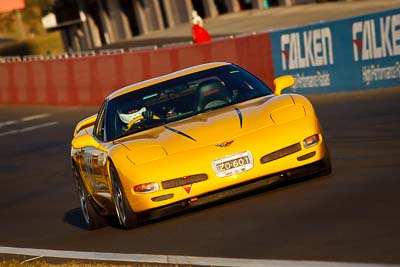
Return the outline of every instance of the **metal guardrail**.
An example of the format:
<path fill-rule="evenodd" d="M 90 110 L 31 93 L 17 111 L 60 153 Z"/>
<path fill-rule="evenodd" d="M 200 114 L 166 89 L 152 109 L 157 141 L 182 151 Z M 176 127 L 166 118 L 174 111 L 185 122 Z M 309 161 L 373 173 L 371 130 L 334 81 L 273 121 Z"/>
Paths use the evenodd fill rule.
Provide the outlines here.
<path fill-rule="evenodd" d="M 45 58 L 45 56 L 43 55 L 25 55 L 27 56 L 23 56 L 22 60 L 25 61 L 35 61 L 44 60 Z"/>
<path fill-rule="evenodd" d="M 185 41 L 187 42 L 183 42 L 171 43 L 162 45 L 162 48 L 168 48 L 187 45 L 191 45 L 194 43 L 191 41 Z"/>
<path fill-rule="evenodd" d="M 234 39 L 235 37 L 235 35 L 230 35 L 228 36 L 224 36 L 212 38 L 212 41 L 216 41 L 230 39 Z"/>
<path fill-rule="evenodd" d="M 71 58 L 84 57 L 94 56 L 96 55 L 95 51 L 91 50 L 87 51 L 83 51 L 71 52 L 70 55 Z"/>
<path fill-rule="evenodd" d="M 48 60 L 61 59 L 65 59 L 70 57 L 71 56 L 67 53 L 61 53 L 59 54 L 39 55 L 27 55 L 22 57 L 22 60 L 25 61 L 35 61 Z"/>
<path fill-rule="evenodd" d="M 0 57 L 0 62 L 3 63 L 18 62 L 22 61 L 22 60 L 20 56 L 8 56 L 4 57 Z"/>
<path fill-rule="evenodd" d="M 237 38 L 252 36 L 256 35 L 258 33 L 254 32 L 250 32 L 248 33 L 243 33 L 235 34 L 234 37 Z M 230 38 L 232 38 L 231 36 Z"/>
<path fill-rule="evenodd" d="M 55 59 L 65 59 L 70 57 L 71 56 L 67 53 L 59 53 L 61 54 L 48 55 L 47 54 L 46 59 L 50 60 Z"/>
<path fill-rule="evenodd" d="M 128 49 L 129 52 L 133 52 L 147 50 L 157 50 L 158 48 L 158 46 L 156 45 L 149 45 L 147 46 L 137 47 L 133 47 Z"/>
<path fill-rule="evenodd" d="M 98 51 L 98 54 L 101 55 L 107 55 L 120 54 L 125 52 L 123 48 L 119 48 L 121 49 L 102 49 Z"/>

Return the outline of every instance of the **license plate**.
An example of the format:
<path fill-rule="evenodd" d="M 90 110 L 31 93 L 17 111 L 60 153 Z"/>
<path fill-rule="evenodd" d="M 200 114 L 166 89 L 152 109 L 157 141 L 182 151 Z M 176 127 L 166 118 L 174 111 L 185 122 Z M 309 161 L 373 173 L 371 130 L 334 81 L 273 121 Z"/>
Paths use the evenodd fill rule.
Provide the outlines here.
<path fill-rule="evenodd" d="M 246 152 L 239 153 L 215 160 L 212 163 L 214 171 L 218 177 L 224 177 L 233 175 L 249 170 L 253 168 L 253 158 L 250 152 L 246 150 Z"/>

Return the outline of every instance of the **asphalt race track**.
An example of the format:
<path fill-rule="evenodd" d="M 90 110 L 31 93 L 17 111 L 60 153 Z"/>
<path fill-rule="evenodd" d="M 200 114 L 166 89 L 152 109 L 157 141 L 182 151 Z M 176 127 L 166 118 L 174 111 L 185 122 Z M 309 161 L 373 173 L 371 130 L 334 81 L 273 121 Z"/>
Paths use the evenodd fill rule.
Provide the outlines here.
<path fill-rule="evenodd" d="M 95 113 L 97 108 L 67 107 L 63 108 L 43 107 L 0 107 L 0 189 L 0 246 L 85 251 L 240 258 L 387 263 L 400 264 L 400 88 L 311 97 L 322 123 L 331 153 L 334 170 L 331 175 L 307 180 L 263 191 L 191 212 L 146 224 L 137 229 L 126 231 L 113 226 L 94 231 L 85 231 L 77 197 L 72 180 L 69 158 L 69 145 L 75 123 L 84 117 Z"/>

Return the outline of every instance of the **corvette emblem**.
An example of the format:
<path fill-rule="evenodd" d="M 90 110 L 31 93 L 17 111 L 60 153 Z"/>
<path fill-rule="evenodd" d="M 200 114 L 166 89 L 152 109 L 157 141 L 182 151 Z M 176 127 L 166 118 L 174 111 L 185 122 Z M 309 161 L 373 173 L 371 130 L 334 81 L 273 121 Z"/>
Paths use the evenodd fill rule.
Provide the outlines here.
<path fill-rule="evenodd" d="M 220 147 L 227 147 L 231 145 L 234 141 L 235 140 L 231 140 L 229 141 L 228 141 L 216 144 L 215 146 Z"/>
<path fill-rule="evenodd" d="M 192 187 L 192 184 L 186 184 L 188 185 L 184 185 L 182 186 L 187 193 L 187 194 L 191 194 L 190 193 Z"/>

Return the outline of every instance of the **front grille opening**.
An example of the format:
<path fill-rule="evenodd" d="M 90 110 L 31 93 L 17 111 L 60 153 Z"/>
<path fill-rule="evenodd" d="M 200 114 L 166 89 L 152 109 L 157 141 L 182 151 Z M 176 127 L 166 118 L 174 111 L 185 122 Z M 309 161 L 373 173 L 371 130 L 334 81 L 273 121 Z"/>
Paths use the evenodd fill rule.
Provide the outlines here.
<path fill-rule="evenodd" d="M 169 180 L 164 181 L 160 184 L 162 184 L 163 189 L 167 189 L 171 188 L 178 187 L 185 185 L 194 183 L 204 181 L 208 179 L 208 176 L 205 174 L 198 174 L 194 175 L 186 176 Z"/>
<path fill-rule="evenodd" d="M 295 143 L 297 144 L 294 144 L 284 148 L 271 153 L 264 156 L 260 159 L 261 163 L 264 164 L 278 159 L 286 156 L 292 154 L 301 150 L 301 146 L 300 143 Z"/>

